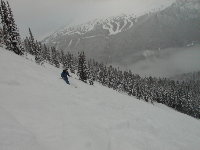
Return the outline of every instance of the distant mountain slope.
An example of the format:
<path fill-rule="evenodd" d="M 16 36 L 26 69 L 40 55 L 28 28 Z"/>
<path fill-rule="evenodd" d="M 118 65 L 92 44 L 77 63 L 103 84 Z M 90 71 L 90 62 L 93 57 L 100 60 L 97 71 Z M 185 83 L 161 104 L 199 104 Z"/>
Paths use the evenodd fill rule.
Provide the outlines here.
<path fill-rule="evenodd" d="M 136 18 L 132 15 L 129 16 L 125 15 L 121 15 L 123 16 L 112 17 L 105 19 L 97 19 L 92 21 L 85 24 L 80 25 L 72 27 L 62 29 L 50 36 L 44 39 L 44 42 L 50 45 L 53 45 L 65 51 L 78 51 L 83 50 L 87 52 L 89 56 L 90 56 L 94 57 L 96 54 L 100 54 L 99 58 L 101 59 L 102 57 L 101 53 L 102 54 L 109 46 L 110 37 L 117 35 L 122 32 L 128 31 L 129 29 L 133 27 L 136 21 Z"/>
<path fill-rule="evenodd" d="M 179 75 L 176 76 L 172 78 L 173 80 L 184 81 L 200 81 L 200 70 L 199 72 L 187 73 Z"/>
<path fill-rule="evenodd" d="M 60 49 L 67 51 L 74 51 L 74 52 L 83 50 L 87 52 L 87 55 L 101 61 L 105 61 L 109 63 L 118 62 L 123 62 L 126 58 L 131 56 L 132 60 L 127 60 L 130 62 L 133 60 L 136 62 L 145 59 L 143 52 L 147 50 L 155 50 L 168 48 L 173 47 L 182 47 L 200 42 L 200 28 L 199 24 L 200 20 L 200 0 L 179 0 L 163 10 L 154 13 L 150 13 L 137 18 L 133 15 L 127 16 L 125 15 L 117 17 L 109 18 L 105 20 L 97 20 L 81 25 L 67 28 L 63 29 L 44 39 L 44 43 L 45 42 L 50 45 L 56 45 Z"/>
<path fill-rule="evenodd" d="M 132 27 L 135 20 L 135 19 L 132 15 L 126 16 L 128 15 L 121 15 L 121 16 L 106 18 L 108 19 L 96 19 L 92 21 L 88 22 L 84 24 L 68 27 L 61 29 L 46 39 L 44 40 L 48 40 L 45 42 L 47 42 L 52 39 L 52 40 L 56 37 L 68 35 L 68 36 L 76 34 L 81 35 L 84 37 L 87 37 L 87 35 L 92 34 L 90 35 L 95 34 L 95 30 L 99 29 L 106 30 L 108 31 L 103 34 L 108 35 L 114 35 L 127 30 L 131 28 Z"/>
<path fill-rule="evenodd" d="M 40 66 L 26 59 L 0 48 L 0 105 L 0 149 L 3 150 L 68 150 L 157 150 L 198 150 L 200 138 L 200 121 L 188 116 L 175 111 L 162 105 L 157 104 L 153 105 L 119 93 L 96 83 L 93 87 L 70 77 L 70 82 L 78 86 L 78 89 L 68 85 L 59 78 L 61 70 L 48 65 Z"/>

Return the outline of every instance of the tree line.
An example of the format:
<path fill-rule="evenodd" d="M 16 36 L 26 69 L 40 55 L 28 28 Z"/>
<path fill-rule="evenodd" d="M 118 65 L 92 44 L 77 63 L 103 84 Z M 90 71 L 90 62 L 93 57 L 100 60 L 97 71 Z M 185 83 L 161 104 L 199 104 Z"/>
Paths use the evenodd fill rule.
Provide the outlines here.
<path fill-rule="evenodd" d="M 111 66 L 107 66 L 102 63 L 94 62 L 96 61 L 88 61 L 89 70 L 88 77 L 94 81 L 100 82 L 103 85 L 118 91 L 127 93 L 128 95 L 133 96 L 144 101 L 154 103 L 154 102 L 161 103 L 170 107 L 180 112 L 187 114 L 196 118 L 200 118 L 200 80 L 178 81 L 172 80 L 167 78 L 145 77 L 144 78 L 138 75 L 134 74 L 130 71 L 121 71 L 121 70 Z"/>
<path fill-rule="evenodd" d="M 22 43 L 19 32 L 14 20 L 13 14 L 10 7 L 9 3 L 2 0 L 1 1 L 0 11 L 1 15 L 0 42 L 1 45 L 5 46 L 5 48 L 19 55 L 30 54 L 35 57 L 35 62 L 41 65 L 44 63 L 48 63 L 58 68 L 62 67 L 70 70 L 72 73 L 77 74 L 80 80 L 87 83 L 87 81 L 90 85 L 94 85 L 94 81 L 101 83 L 103 85 L 113 89 L 117 91 L 127 93 L 128 95 L 136 97 L 137 99 L 152 103 L 161 103 L 174 109 L 178 111 L 194 117 L 196 118 L 200 118 L 200 80 L 193 80 L 181 81 L 165 78 L 146 77 L 142 77 L 129 71 L 123 71 L 118 68 L 111 66 L 107 66 L 103 63 L 100 63 L 92 59 L 87 60 L 84 52 L 79 52 L 78 56 L 71 53 L 57 50 L 56 47 L 50 47 L 36 40 L 33 35 L 31 29 L 29 29 L 29 36 L 25 38 Z M 196 77 L 198 73 L 194 73 L 190 76 Z"/>

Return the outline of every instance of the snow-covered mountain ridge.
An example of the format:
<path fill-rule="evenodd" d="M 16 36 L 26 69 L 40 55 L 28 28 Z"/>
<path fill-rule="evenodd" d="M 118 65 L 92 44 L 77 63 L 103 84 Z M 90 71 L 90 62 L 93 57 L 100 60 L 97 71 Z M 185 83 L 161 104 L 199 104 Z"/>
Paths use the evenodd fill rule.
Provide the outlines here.
<path fill-rule="evenodd" d="M 95 19 L 83 24 L 67 26 L 61 29 L 60 29 L 51 35 L 47 37 L 42 41 L 46 43 L 53 42 L 51 41 L 55 39 L 56 38 L 63 36 L 67 36 L 78 35 L 85 37 L 85 38 L 90 38 L 95 37 L 95 31 L 95 30 L 99 29 L 108 31 L 104 34 L 108 35 L 106 36 L 115 35 L 124 31 L 126 31 L 132 28 L 135 22 L 136 23 L 137 22 L 137 18 L 136 15 L 132 14 L 128 15 L 129 14 L 122 14 L 122 15 L 110 17 L 102 19 Z M 198 0 L 175 0 L 177 1 L 172 4 L 173 7 L 177 7 L 181 9 L 180 10 L 184 11 L 189 9 L 190 10 L 196 10 L 200 9 L 200 1 Z M 87 37 L 87 33 L 91 34 L 92 30 L 94 33 L 93 32 L 94 35 L 93 36 Z M 156 10 L 155 9 L 154 12 L 149 12 L 152 13 L 156 12 Z M 163 11 L 158 9 L 157 11 Z M 85 34 L 86 36 L 86 37 L 84 36 Z M 163 9 L 166 7 L 162 8 Z"/>
<path fill-rule="evenodd" d="M 83 24 L 72 26 L 68 26 L 64 28 L 59 30 L 50 36 L 45 39 L 44 42 L 48 43 L 52 39 L 56 38 L 60 36 L 65 36 L 80 35 L 86 38 L 88 38 L 87 36 L 83 36 L 89 34 L 90 34 L 96 30 L 96 29 L 100 29 L 103 31 L 101 32 L 106 31 L 106 33 L 104 33 L 108 36 L 111 35 L 115 35 L 121 32 L 125 31 L 129 29 L 133 26 L 136 21 L 136 16 L 132 15 L 124 15 L 126 14 L 118 16 L 112 17 L 111 17 L 104 19 L 96 19 Z M 94 35 L 92 36 L 95 36 L 95 32 Z"/>

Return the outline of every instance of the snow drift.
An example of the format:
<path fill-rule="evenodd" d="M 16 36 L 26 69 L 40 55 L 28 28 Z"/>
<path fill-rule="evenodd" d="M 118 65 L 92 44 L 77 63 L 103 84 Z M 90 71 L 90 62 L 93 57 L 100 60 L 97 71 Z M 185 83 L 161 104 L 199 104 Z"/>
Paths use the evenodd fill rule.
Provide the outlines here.
<path fill-rule="evenodd" d="M 1 48 L 0 51 L 0 143 L 0 150 L 56 150 L 141 150 L 198 150 L 200 145 L 200 121 L 175 111 L 162 105 L 157 104 L 153 105 L 119 93 L 96 83 L 93 87 L 83 83 L 74 78 L 70 78 L 70 82 L 78 87 L 69 86 L 59 78 L 61 70 L 48 65 L 43 66 L 39 66 L 29 60 L 23 58 Z"/>

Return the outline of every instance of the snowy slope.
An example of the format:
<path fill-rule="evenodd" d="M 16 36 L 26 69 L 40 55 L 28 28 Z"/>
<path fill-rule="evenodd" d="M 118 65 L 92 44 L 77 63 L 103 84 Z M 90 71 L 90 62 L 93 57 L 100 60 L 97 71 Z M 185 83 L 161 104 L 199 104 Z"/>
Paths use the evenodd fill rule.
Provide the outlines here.
<path fill-rule="evenodd" d="M 152 105 L 122 94 L 97 84 L 93 87 L 79 81 L 70 77 L 70 82 L 79 87 L 77 88 L 67 85 L 59 78 L 61 70 L 47 65 L 46 67 L 39 66 L 32 62 L 3 49 L 0 49 L 0 117 L 0 149 L 3 150 L 64 150 L 189 150 L 198 150 L 200 145 L 200 121 L 185 115 L 177 112 L 162 105 Z"/>

